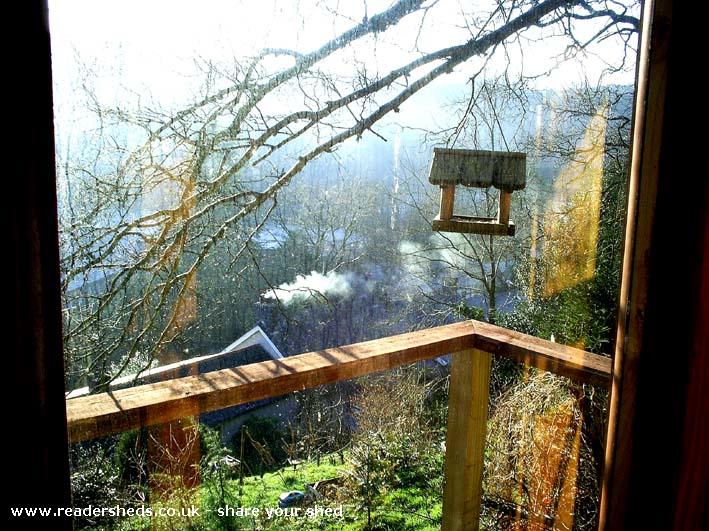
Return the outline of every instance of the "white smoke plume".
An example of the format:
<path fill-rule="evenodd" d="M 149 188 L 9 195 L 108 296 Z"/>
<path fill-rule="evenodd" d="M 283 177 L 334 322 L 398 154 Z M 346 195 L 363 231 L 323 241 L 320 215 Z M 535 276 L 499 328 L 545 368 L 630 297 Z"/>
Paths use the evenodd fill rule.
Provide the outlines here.
<path fill-rule="evenodd" d="M 427 275 L 430 267 L 430 254 L 423 245 L 412 241 L 405 240 L 399 243 L 399 252 L 401 256 L 401 264 L 407 274 L 417 277 L 421 277 Z"/>
<path fill-rule="evenodd" d="M 405 240 L 399 243 L 399 252 L 401 257 L 402 275 L 397 289 L 410 301 L 414 295 L 424 292 L 428 293 L 432 290 L 429 282 L 431 278 L 431 272 L 432 256 L 429 250 L 424 247 L 424 245 L 411 241 Z"/>
<path fill-rule="evenodd" d="M 295 280 L 290 283 L 285 283 L 262 294 L 265 299 L 277 299 L 286 306 L 294 302 L 302 302 L 312 298 L 320 298 L 334 296 L 345 298 L 350 297 L 352 293 L 352 273 L 340 273 L 332 271 L 324 275 L 313 270 L 309 275 L 297 275 Z"/>
<path fill-rule="evenodd" d="M 434 233 L 430 238 L 430 244 L 432 248 L 436 250 L 437 257 L 444 266 L 463 271 L 470 266 L 470 256 L 472 256 L 472 252 L 470 243 L 462 234 L 450 233 L 443 235 L 439 233 Z"/>

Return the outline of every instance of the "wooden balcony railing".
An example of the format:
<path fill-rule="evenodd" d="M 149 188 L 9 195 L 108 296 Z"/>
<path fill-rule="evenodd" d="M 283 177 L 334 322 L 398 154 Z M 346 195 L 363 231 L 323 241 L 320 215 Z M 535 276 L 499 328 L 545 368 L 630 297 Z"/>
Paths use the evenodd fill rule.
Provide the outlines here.
<path fill-rule="evenodd" d="M 442 528 L 447 529 L 476 529 L 480 513 L 482 474 L 491 361 L 491 355 L 502 355 L 534 367 L 569 377 L 578 382 L 609 385 L 612 361 L 608 358 L 478 321 L 467 321 L 410 333 L 228 369 L 67 400 L 67 421 L 70 442 L 77 442 L 146 426 L 162 424 L 203 413 L 356 377 L 452 353 L 446 452 L 445 482 Z"/>

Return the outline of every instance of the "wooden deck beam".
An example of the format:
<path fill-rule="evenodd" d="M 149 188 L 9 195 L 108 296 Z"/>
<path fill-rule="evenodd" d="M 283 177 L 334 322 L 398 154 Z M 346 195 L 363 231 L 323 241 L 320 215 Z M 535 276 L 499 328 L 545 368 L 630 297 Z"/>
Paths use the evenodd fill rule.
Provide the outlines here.
<path fill-rule="evenodd" d="M 611 363 L 609 358 L 476 321 L 466 321 L 453 324 L 315 352 L 151 384 L 67 400 L 67 420 L 70 443 L 86 440 L 145 426 L 158 424 L 261 399 L 280 396 L 291 392 L 394 368 L 426 359 L 431 359 L 454 352 L 475 348 L 497 355 L 505 355 L 533 366 L 567 376 L 581 382 L 608 385 Z"/>

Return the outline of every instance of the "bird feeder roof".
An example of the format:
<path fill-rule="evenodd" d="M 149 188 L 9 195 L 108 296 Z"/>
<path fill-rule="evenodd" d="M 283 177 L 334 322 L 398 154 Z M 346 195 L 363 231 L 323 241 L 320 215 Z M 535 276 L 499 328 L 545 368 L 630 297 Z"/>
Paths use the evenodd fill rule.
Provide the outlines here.
<path fill-rule="evenodd" d="M 526 153 L 512 152 L 435 148 L 429 176 L 429 182 L 436 185 L 444 186 L 459 185 L 486 188 L 492 186 L 498 189 L 510 192 L 522 189 L 526 186 Z"/>

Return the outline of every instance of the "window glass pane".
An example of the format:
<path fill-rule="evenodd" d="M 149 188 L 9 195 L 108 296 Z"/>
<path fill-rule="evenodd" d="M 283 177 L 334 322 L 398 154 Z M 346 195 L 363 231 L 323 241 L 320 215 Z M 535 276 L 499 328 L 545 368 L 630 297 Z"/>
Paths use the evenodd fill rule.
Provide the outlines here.
<path fill-rule="evenodd" d="M 473 319 L 608 357 L 615 326 L 640 7 L 638 2 L 478 1 L 246 1 L 236 2 L 50 2 L 63 295 L 67 400 L 230 369 L 264 361 L 277 362 L 298 354 Z M 253 416 L 253 430 L 284 436 L 244 443 L 276 477 L 281 470 L 339 461 L 329 502 L 344 501 L 352 525 L 436 529 L 441 519 L 450 355 L 413 368 L 289 396 L 279 410 L 271 401 L 243 404 L 72 447 L 74 497 L 81 506 L 118 499 L 128 504 L 171 503 L 179 491 L 159 483 L 177 477 L 208 507 L 216 491 L 230 496 L 242 488 L 237 477 L 214 475 L 204 459 L 240 460 L 242 424 Z M 550 527 L 585 529 L 595 525 L 602 466 L 606 389 L 524 366 L 503 356 L 493 356 L 480 521 L 490 529 Z M 178 468 L 165 473 L 127 465 L 126 452 L 139 462 L 154 444 L 168 449 Z M 357 486 L 352 474 L 355 466 L 379 479 Z M 210 528 L 217 521 L 196 517 L 180 525 Z M 264 469 L 245 473 L 265 489 Z M 110 517 L 100 525 L 130 525 Z M 416 454 L 416 467 L 403 457 Z M 182 462 L 176 448 L 188 448 Z M 424 479 L 420 463 L 431 465 Z"/>

